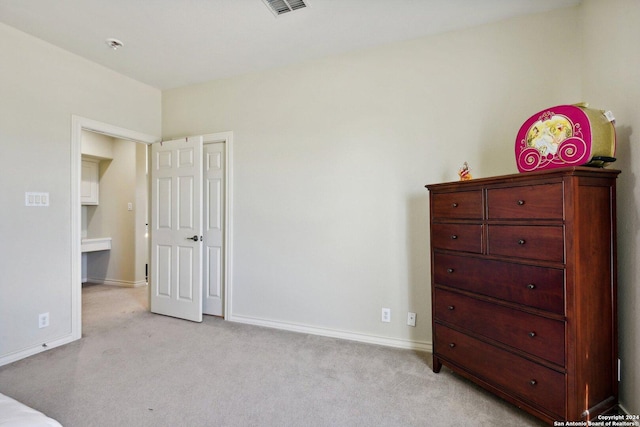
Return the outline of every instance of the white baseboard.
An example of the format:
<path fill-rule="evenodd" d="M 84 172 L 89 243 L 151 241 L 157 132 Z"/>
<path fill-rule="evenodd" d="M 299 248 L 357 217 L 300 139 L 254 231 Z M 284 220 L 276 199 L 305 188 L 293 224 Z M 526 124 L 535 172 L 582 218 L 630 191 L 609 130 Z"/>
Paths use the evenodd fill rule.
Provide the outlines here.
<path fill-rule="evenodd" d="M 69 334 L 62 337 L 46 343 L 14 352 L 1 357 L 0 358 L 0 366 L 2 366 L 25 358 L 45 351 L 59 346 L 67 344 L 74 341 L 72 334 Z"/>
<path fill-rule="evenodd" d="M 326 328 L 322 328 L 304 325 L 271 320 L 245 316 L 231 315 L 226 320 L 234 322 L 295 332 L 354 341 L 390 347 L 399 348 L 431 353 L 433 348 L 431 342 L 410 340 L 376 336 Z M 47 343 L 25 349 L 0 357 L 0 366 L 8 364 L 39 353 L 74 341 L 72 333 Z M 133 282 L 115 281 L 95 281 L 91 279 L 91 283 L 101 283 L 117 286 L 126 286 L 130 287 L 147 285 L 145 281 L 142 285 L 134 285 Z"/>
<path fill-rule="evenodd" d="M 433 352 L 433 346 L 431 342 L 382 337 L 378 336 L 317 327 L 271 320 L 232 314 L 226 320 L 234 322 L 267 327 L 283 330 L 342 339 L 397 348 L 407 349 L 425 352 Z"/>
<path fill-rule="evenodd" d="M 88 283 L 100 284 L 112 286 L 125 287 L 140 287 L 148 285 L 145 280 L 135 281 L 127 281 L 114 279 L 94 278 L 88 278 Z"/>

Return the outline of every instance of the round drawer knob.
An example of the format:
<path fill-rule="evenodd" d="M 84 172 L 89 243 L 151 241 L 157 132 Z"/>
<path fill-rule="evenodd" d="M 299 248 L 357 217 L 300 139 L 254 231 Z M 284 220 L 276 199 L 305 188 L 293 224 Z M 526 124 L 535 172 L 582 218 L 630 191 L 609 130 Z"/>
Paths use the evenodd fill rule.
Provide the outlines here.
<path fill-rule="evenodd" d="M 454 208 L 458 207 L 458 203 L 454 203 L 456 202 L 452 203 L 452 207 Z"/>
<path fill-rule="evenodd" d="M 446 308 L 448 308 L 448 310 L 453 310 L 456 308 L 452 305 L 450 305 Z"/>
<path fill-rule="evenodd" d="M 533 379 L 529 381 L 529 383 L 532 387 L 533 386 L 537 385 L 537 381 L 534 379 Z"/>
<path fill-rule="evenodd" d="M 534 338 L 536 335 L 536 333 L 532 331 L 531 333 L 530 331 L 528 335 L 532 338 Z"/>
<path fill-rule="evenodd" d="M 450 268 L 449 268 L 445 271 L 450 274 L 454 272 L 454 269 Z"/>
<path fill-rule="evenodd" d="M 454 240 L 458 239 L 458 236 L 454 234 L 455 235 L 451 235 L 451 239 Z"/>
<path fill-rule="evenodd" d="M 523 245 L 527 242 L 523 239 L 519 239 L 518 242 L 519 245 Z"/>
<path fill-rule="evenodd" d="M 535 287 L 535 284 L 529 284 L 528 283 L 527 288 L 531 290 L 535 289 L 536 285 Z"/>
<path fill-rule="evenodd" d="M 457 345 L 454 343 L 450 343 L 449 346 L 451 348 L 453 348 Z"/>
<path fill-rule="evenodd" d="M 522 206 L 526 203 L 525 202 L 524 200 L 518 200 L 517 203 L 517 205 Z"/>

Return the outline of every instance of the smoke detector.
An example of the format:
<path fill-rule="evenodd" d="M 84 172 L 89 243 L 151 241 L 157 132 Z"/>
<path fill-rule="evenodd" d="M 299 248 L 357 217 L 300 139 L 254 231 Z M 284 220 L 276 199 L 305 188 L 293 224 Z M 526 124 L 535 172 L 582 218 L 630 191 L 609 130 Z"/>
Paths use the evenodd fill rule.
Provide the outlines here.
<path fill-rule="evenodd" d="M 105 43 L 111 48 L 115 50 L 120 49 L 118 48 L 123 47 L 123 43 L 120 41 L 116 39 L 112 38 L 109 38 L 105 40 Z"/>
<path fill-rule="evenodd" d="M 272 12 L 276 16 L 308 7 L 308 0 L 262 0 Z"/>

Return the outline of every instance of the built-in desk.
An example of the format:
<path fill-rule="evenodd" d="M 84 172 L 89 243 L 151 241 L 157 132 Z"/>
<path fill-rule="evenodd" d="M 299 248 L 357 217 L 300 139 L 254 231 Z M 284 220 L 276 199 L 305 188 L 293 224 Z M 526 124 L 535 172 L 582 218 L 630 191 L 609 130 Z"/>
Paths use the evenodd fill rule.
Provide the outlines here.
<path fill-rule="evenodd" d="M 90 238 L 92 239 L 86 238 L 81 240 L 81 253 L 107 250 L 111 250 L 111 244 L 112 238 L 108 237 L 103 238 Z"/>
<path fill-rule="evenodd" d="M 87 253 L 92 252 L 103 251 L 107 251 L 111 249 L 112 237 L 105 237 L 103 238 L 84 238 L 81 240 L 82 264 L 81 268 L 82 270 L 82 283 L 87 282 Z"/>

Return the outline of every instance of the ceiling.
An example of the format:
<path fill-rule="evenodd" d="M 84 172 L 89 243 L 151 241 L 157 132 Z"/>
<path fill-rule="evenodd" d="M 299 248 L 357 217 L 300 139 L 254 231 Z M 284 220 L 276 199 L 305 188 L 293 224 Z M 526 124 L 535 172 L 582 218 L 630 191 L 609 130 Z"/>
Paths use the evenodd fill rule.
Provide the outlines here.
<path fill-rule="evenodd" d="M 276 17 L 262 0 L 0 0 L 0 22 L 32 35 L 139 81 L 160 89 L 173 88 L 262 70 L 384 44 L 496 21 L 520 15 L 536 13 L 578 4 L 581 0 L 306 0 L 309 7 Z M 110 49 L 104 41 L 109 38 L 119 39 L 125 46 L 117 50 Z"/>

